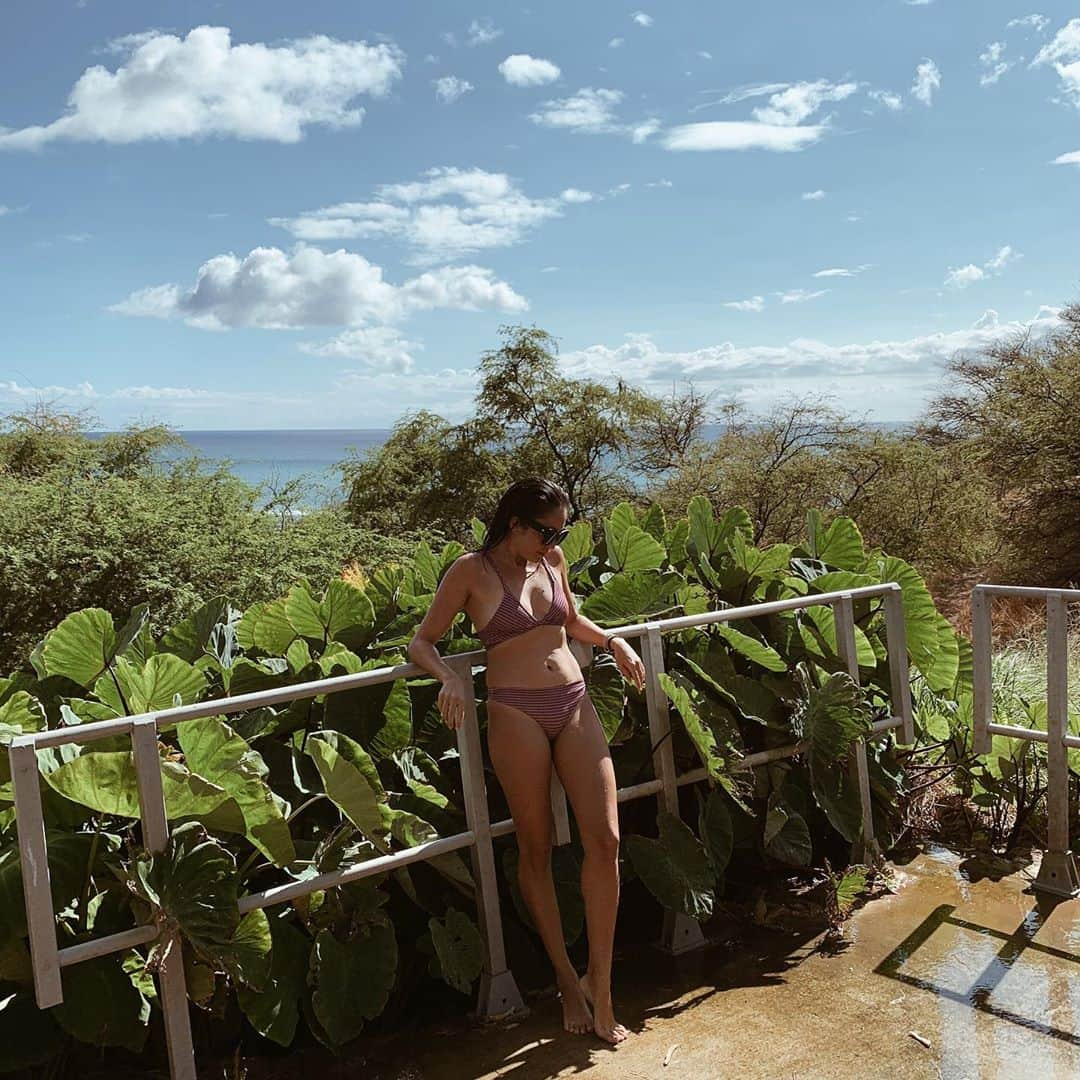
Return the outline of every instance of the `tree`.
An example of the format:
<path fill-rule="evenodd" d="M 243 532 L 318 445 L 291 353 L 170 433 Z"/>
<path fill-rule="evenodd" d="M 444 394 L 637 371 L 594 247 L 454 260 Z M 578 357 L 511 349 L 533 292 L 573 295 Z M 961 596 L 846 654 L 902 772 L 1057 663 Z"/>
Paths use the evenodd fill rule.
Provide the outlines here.
<path fill-rule="evenodd" d="M 1080 303 L 1062 310 L 1058 328 L 1040 338 L 1023 331 L 988 346 L 980 354 L 959 356 L 949 365 L 953 386 L 930 404 L 928 434 L 939 446 L 962 447 L 973 467 L 990 480 L 1002 517 L 1003 553 L 995 568 L 998 575 L 1036 585 L 1060 585 L 1080 581 Z"/>

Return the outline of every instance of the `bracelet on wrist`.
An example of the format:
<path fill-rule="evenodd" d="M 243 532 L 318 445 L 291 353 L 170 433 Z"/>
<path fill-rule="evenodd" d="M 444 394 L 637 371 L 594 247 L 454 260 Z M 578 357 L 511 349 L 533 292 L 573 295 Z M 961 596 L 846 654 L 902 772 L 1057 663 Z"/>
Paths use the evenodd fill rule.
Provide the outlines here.
<path fill-rule="evenodd" d="M 615 634 L 605 636 L 604 650 L 610 654 L 613 652 L 612 643 L 617 639 L 621 639 L 619 635 Z"/>

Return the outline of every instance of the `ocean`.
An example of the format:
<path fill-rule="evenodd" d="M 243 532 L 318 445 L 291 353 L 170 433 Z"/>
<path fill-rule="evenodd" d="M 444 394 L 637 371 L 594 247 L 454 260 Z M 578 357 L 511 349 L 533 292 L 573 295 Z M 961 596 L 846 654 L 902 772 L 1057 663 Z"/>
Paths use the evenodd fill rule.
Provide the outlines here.
<path fill-rule="evenodd" d="M 184 442 L 161 452 L 161 460 L 168 461 L 195 455 L 214 462 L 225 462 L 237 477 L 251 484 L 277 488 L 292 480 L 302 479 L 307 496 L 301 501 L 309 506 L 327 502 L 341 495 L 340 475 L 334 467 L 354 449 L 361 452 L 381 445 L 390 436 L 390 429 L 253 430 L 207 431 L 183 430 L 177 432 Z"/>

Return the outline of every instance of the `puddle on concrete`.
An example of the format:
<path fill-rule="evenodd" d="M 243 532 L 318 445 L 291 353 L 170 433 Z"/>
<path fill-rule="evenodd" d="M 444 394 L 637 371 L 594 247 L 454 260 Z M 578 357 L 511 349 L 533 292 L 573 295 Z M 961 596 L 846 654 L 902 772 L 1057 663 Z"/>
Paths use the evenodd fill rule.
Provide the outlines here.
<path fill-rule="evenodd" d="M 313 1059 L 293 1072 L 263 1071 L 252 1061 L 251 1080 L 320 1070 L 323 1077 L 353 1075 L 358 1065 L 371 1080 L 408 1077 L 412 1080 L 529 1080 L 585 1073 L 592 1080 L 651 1077 L 900 1080 L 913 1076 L 949 1080 L 1071 1080 L 1080 1074 L 1080 901 L 1037 900 L 1028 887 L 1035 870 L 964 858 L 942 848 L 932 848 L 896 870 L 897 892 L 867 903 L 849 922 L 842 947 L 825 953 L 813 933 L 749 928 L 738 942 L 673 959 L 652 948 L 634 947 L 616 957 L 615 988 L 619 1016 L 635 1034 L 614 1051 L 593 1038 L 565 1035 L 560 1029 L 558 1003 L 549 996 L 532 999 L 533 1012 L 523 1019 L 489 1025 L 456 1022 L 381 1045 L 379 1050 L 329 1068 Z"/>

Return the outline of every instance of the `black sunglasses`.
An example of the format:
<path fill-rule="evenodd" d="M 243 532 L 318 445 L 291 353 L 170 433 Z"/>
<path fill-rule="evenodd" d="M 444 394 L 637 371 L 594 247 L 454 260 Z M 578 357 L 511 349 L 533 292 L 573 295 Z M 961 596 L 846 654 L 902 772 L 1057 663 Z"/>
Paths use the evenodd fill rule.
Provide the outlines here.
<path fill-rule="evenodd" d="M 544 545 L 548 546 L 560 544 L 566 539 L 570 531 L 568 527 L 558 529 L 543 525 L 532 519 L 523 517 L 520 521 L 538 532 Z"/>

